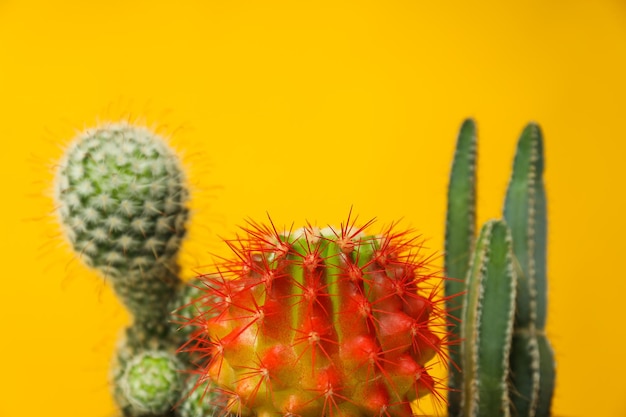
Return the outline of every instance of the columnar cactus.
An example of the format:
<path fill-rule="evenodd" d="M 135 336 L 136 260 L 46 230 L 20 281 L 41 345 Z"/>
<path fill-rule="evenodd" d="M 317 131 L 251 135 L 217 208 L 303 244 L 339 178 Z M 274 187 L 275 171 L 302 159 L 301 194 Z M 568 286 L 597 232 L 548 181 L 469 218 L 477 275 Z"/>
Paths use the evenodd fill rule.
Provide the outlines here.
<path fill-rule="evenodd" d="M 463 371 L 463 384 L 459 387 L 462 391 L 461 406 L 463 416 L 509 416 L 509 362 L 513 329 L 517 275 L 513 266 L 512 239 L 507 225 L 502 221 L 491 221 L 486 223 L 482 228 L 471 260 L 462 314 L 461 335 L 464 341 L 461 354 L 461 363 Z"/>
<path fill-rule="evenodd" d="M 524 130 L 520 138 L 504 205 L 503 216 L 511 229 L 513 241 L 513 249 L 520 273 L 517 296 L 517 307 L 511 362 L 512 381 L 517 389 L 512 397 L 513 407 L 522 415 L 534 415 L 542 416 L 549 415 L 555 377 L 555 367 L 552 349 L 545 333 L 545 328 L 547 313 L 547 279 L 546 268 L 547 234 L 546 198 L 543 180 L 544 164 L 542 134 L 537 124 L 529 124 Z"/>
<path fill-rule="evenodd" d="M 451 331 L 463 338 L 460 351 L 452 357 L 459 372 L 452 374 L 450 379 L 449 416 L 518 416 L 541 417 L 549 415 L 555 377 L 553 353 L 544 331 L 546 314 L 546 201 L 542 178 L 543 166 L 543 151 L 541 134 L 538 126 L 531 123 L 522 131 L 504 206 L 504 220 L 485 223 L 475 244 L 471 233 L 475 219 L 475 134 L 465 127 L 474 125 L 472 121 L 466 121 L 460 133 L 450 183 L 446 245 L 446 273 L 453 278 L 445 289 L 450 294 L 465 290 L 459 324 L 451 323 Z M 467 263 L 467 257 L 471 255 L 471 263 Z"/>
<path fill-rule="evenodd" d="M 195 333 L 196 345 L 190 345 L 190 350 L 205 354 L 208 359 L 202 373 L 230 397 L 226 411 L 237 415 L 276 416 L 413 416 L 410 401 L 435 392 L 437 382 L 428 373 L 428 362 L 436 356 L 444 357 L 442 346 L 447 342 L 444 315 L 437 289 L 441 282 L 428 267 L 427 260 L 420 252 L 420 243 L 403 232 L 394 232 L 391 228 L 379 235 L 367 235 L 350 222 L 337 230 L 308 227 L 284 235 L 273 228 L 255 224 L 245 229 L 246 236 L 230 243 L 236 254 L 236 260 L 220 266 L 217 273 L 205 278 L 205 292 L 213 302 L 204 305 L 203 312 L 189 322 L 198 329 Z"/>
<path fill-rule="evenodd" d="M 446 226 L 444 269 L 448 278 L 445 283 L 445 293 L 453 296 L 465 292 L 465 282 L 475 237 L 476 158 L 476 126 L 473 120 L 469 119 L 463 123 L 459 132 L 448 192 L 448 208 Z M 449 416 L 458 416 L 460 411 L 463 377 L 460 371 L 461 359 L 460 351 L 453 348 L 450 352 L 448 410 Z M 449 314 L 449 331 L 459 339 L 463 305 L 463 297 L 449 297 L 446 301 Z"/>

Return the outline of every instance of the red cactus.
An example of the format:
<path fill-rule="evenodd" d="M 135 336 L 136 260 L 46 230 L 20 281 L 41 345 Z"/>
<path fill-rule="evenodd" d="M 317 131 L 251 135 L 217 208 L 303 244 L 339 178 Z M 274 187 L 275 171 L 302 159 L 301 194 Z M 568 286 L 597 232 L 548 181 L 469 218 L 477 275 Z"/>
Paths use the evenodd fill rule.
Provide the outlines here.
<path fill-rule="evenodd" d="M 224 261 L 214 273 L 204 277 L 204 296 L 199 300 L 213 300 L 200 308 L 205 310 L 189 323 L 199 328 L 193 333 L 195 340 L 185 346 L 187 350 L 199 351 L 208 359 L 200 370 L 232 397 L 227 412 L 243 415 L 272 416 L 412 416 L 410 401 L 436 391 L 437 385 L 426 369 L 426 363 L 435 357 L 444 355 L 443 346 L 447 341 L 442 300 L 437 296 L 441 280 L 429 268 L 430 259 L 421 255 L 422 243 L 408 232 L 395 232 L 391 226 L 378 236 L 367 235 L 363 232 L 371 223 L 357 229 L 349 220 L 338 230 L 309 227 L 284 234 L 271 227 L 251 223 L 243 229 L 246 235 L 228 243 L 237 256 L 235 261 Z"/>

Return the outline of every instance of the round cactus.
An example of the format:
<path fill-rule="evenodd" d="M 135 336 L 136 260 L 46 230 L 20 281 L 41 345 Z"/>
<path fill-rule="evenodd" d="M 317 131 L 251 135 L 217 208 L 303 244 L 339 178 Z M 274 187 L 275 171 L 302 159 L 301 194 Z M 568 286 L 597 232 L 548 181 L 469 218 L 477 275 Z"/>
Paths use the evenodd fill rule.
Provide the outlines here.
<path fill-rule="evenodd" d="M 146 304 L 162 304 L 169 299 L 172 290 L 179 282 L 175 260 L 186 230 L 188 190 L 185 184 L 185 177 L 179 159 L 163 139 L 146 128 L 123 123 L 112 123 L 85 131 L 71 143 L 59 165 L 56 177 L 55 192 L 59 217 L 68 240 L 85 263 L 101 272 L 112 281 L 116 291 L 135 314 L 141 314 Z"/>
<path fill-rule="evenodd" d="M 218 273 L 204 277 L 205 298 L 216 302 L 207 302 L 191 323 L 198 326 L 196 348 L 211 358 L 200 372 L 215 382 L 230 398 L 228 412 L 239 415 L 276 416 L 413 416 L 410 401 L 429 393 L 435 393 L 436 382 L 427 371 L 427 363 L 437 355 L 443 355 L 442 346 L 446 341 L 443 301 L 436 299 L 440 282 L 429 268 L 427 259 L 420 254 L 421 244 L 405 232 L 397 233 L 390 228 L 380 235 L 367 235 L 349 222 L 339 230 L 306 228 L 290 233 L 278 233 L 275 228 L 252 223 L 244 229 L 247 235 L 229 243 L 236 253 L 236 260 L 220 265 Z"/>
<path fill-rule="evenodd" d="M 125 416 L 163 415 L 173 409 L 181 395 L 183 384 L 181 372 L 183 368 L 182 364 L 169 352 L 156 350 L 156 351 L 149 350 L 140 352 L 127 358 L 119 357 L 120 366 L 115 373 L 115 390 L 114 394 L 117 402 Z"/>

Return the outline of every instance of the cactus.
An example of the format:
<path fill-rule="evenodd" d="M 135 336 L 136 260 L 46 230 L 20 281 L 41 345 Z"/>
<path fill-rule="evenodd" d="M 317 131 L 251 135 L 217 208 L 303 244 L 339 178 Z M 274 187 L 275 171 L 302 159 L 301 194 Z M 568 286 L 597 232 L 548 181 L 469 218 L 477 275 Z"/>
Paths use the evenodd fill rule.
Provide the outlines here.
<path fill-rule="evenodd" d="M 474 242 L 475 227 L 476 163 L 476 127 L 473 120 L 469 119 L 462 124 L 458 137 L 448 192 L 449 208 L 447 212 L 446 227 L 444 268 L 448 277 L 445 283 L 445 292 L 450 295 L 461 294 L 465 289 L 464 279 L 468 270 L 470 256 Z M 461 362 L 460 352 L 452 348 L 450 352 L 448 414 L 454 417 L 460 413 L 462 377 L 459 366 Z M 460 328 L 463 297 L 451 297 L 446 300 L 449 316 L 449 330 L 456 340 L 460 340 Z"/>
<path fill-rule="evenodd" d="M 186 231 L 188 192 L 182 167 L 176 154 L 161 137 L 144 128 L 123 122 L 106 124 L 81 133 L 67 148 L 56 173 L 55 194 L 58 216 L 68 241 L 83 262 L 103 274 L 133 316 L 133 323 L 126 328 L 115 357 L 113 383 L 114 397 L 125 416 L 140 417 L 166 414 L 180 399 L 182 388 L 179 373 L 189 365 L 182 359 L 173 357 L 180 340 L 172 336 L 169 304 L 182 286 L 178 273 L 177 256 Z"/>
<path fill-rule="evenodd" d="M 512 231 L 514 253 L 520 273 L 513 350 L 511 361 L 512 380 L 517 390 L 512 398 L 515 409 L 522 415 L 548 415 L 553 389 L 555 368 L 552 350 L 545 334 L 547 302 L 546 259 L 547 224 L 545 191 L 543 181 L 543 148 L 542 135 L 538 125 L 531 123 L 523 131 L 520 138 L 504 205 L 503 215 Z"/>
<path fill-rule="evenodd" d="M 176 261 L 188 216 L 187 202 L 188 194 L 182 169 L 176 154 L 167 146 L 163 139 L 144 128 L 122 123 L 115 123 L 88 130 L 78 136 L 69 146 L 59 165 L 56 177 L 55 192 L 59 218 L 66 236 L 82 261 L 99 271 L 111 281 L 116 292 L 135 316 L 162 315 L 162 304 L 179 284 Z"/>
<path fill-rule="evenodd" d="M 450 181 L 446 250 L 446 272 L 451 278 L 463 279 L 464 285 L 446 286 L 447 295 L 465 290 L 463 300 L 461 360 L 456 363 L 462 373 L 452 373 L 450 381 L 449 416 L 534 416 L 541 417 L 549 415 L 555 377 L 553 352 L 545 334 L 547 290 L 546 279 L 546 200 L 542 177 L 543 167 L 543 151 L 541 134 L 538 125 L 531 123 L 522 131 L 504 206 L 504 221 L 491 221 L 484 225 L 474 249 L 467 242 L 465 234 L 456 229 L 458 224 L 474 224 L 475 189 L 468 190 L 468 184 L 475 184 L 470 174 L 475 172 L 475 151 L 464 133 L 466 129 L 461 129 Z M 501 255 L 511 253 L 503 258 L 499 278 L 489 279 L 490 255 L 494 250 Z M 454 263 L 473 249 L 472 265 Z M 491 358 L 483 363 L 480 358 L 484 355 Z M 494 346 L 502 346 L 501 350 L 493 353 Z M 498 238 L 494 235 L 493 230 L 499 230 Z M 466 267 L 470 268 L 465 275 L 461 275 Z M 482 343 L 486 339 L 491 343 L 486 346 Z"/>
<path fill-rule="evenodd" d="M 182 375 L 183 365 L 171 352 L 156 350 L 148 350 L 135 353 L 122 353 L 125 349 L 120 349 L 118 357 L 118 366 L 114 368 L 114 374 L 115 398 L 124 416 L 140 416 L 165 415 L 172 410 L 181 396 L 183 385 L 183 379 Z"/>
<path fill-rule="evenodd" d="M 245 236 L 229 243 L 236 253 L 236 260 L 220 266 L 218 273 L 205 278 L 205 293 L 219 302 L 204 304 L 204 311 L 189 322 L 203 331 L 196 333 L 197 344 L 190 347 L 210 357 L 203 369 L 204 375 L 216 383 L 230 398 L 227 412 L 239 415 L 274 416 L 412 416 L 411 401 L 436 391 L 437 381 L 429 375 L 427 363 L 436 356 L 444 358 L 443 350 L 447 337 L 443 322 L 444 310 L 437 295 L 439 283 L 420 252 L 420 244 L 406 232 L 396 232 L 389 228 L 380 235 L 365 235 L 364 228 L 348 222 L 337 230 L 308 227 L 289 233 L 278 233 L 275 228 L 252 223 L 244 229 Z"/>
<path fill-rule="evenodd" d="M 464 416 L 509 416 L 508 370 L 512 336 L 517 276 L 513 267 L 512 240 L 507 225 L 501 221 L 489 221 L 484 225 L 478 238 L 469 269 L 467 283 L 467 291 L 463 307 L 461 335 L 464 341 L 461 353 L 463 374 L 462 396 L 461 403 Z"/>

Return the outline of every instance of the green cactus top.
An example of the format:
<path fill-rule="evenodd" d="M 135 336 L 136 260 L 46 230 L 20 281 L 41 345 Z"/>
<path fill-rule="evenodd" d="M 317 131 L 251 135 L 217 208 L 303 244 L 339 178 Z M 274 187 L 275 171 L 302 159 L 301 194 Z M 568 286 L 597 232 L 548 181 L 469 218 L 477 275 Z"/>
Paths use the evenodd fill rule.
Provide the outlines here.
<path fill-rule="evenodd" d="M 86 130 L 71 143 L 59 167 L 56 178 L 55 195 L 58 206 L 58 213 L 66 235 L 85 263 L 112 277 L 135 272 L 145 272 L 158 264 L 168 263 L 175 257 L 185 232 L 185 225 L 188 215 L 186 204 L 188 197 L 184 173 L 178 158 L 161 137 L 156 135 L 146 128 L 133 126 L 123 122 Z"/>

